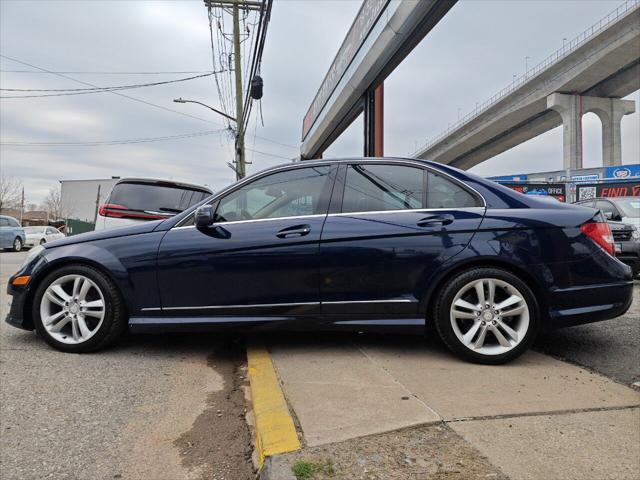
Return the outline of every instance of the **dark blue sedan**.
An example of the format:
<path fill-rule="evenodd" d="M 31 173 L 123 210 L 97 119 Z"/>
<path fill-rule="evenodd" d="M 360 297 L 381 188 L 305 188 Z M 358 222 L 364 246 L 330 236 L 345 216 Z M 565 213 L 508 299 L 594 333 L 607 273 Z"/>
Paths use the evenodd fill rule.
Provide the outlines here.
<path fill-rule="evenodd" d="M 19 328 L 36 330 L 52 347 L 68 352 L 91 352 L 113 343 L 126 328 L 135 332 L 205 330 L 213 328 L 399 330 L 423 333 L 431 323 L 454 353 L 473 362 L 496 364 L 516 358 L 531 345 L 540 328 L 568 326 L 613 318 L 626 312 L 632 300 L 632 270 L 615 258 L 611 232 L 602 215 L 593 209 L 525 196 L 474 175 L 439 164 L 415 160 L 383 158 L 300 162 L 273 168 L 244 179 L 175 217 L 127 228 L 96 232 L 63 239 L 32 250 L 21 269 L 9 280 L 8 291 L 14 297 L 7 322 Z"/>

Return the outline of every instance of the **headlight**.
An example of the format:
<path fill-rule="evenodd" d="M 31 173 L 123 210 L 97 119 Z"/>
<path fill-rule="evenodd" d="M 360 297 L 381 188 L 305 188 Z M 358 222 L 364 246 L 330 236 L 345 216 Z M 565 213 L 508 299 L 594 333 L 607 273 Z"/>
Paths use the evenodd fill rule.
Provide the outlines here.
<path fill-rule="evenodd" d="M 637 226 L 632 226 L 632 238 L 637 241 L 640 241 L 640 231 Z"/>
<path fill-rule="evenodd" d="M 38 256 L 39 256 L 44 249 L 44 247 L 40 245 L 39 245 L 32 248 L 31 248 L 24 261 L 23 262 L 22 267 L 24 267 Z"/>

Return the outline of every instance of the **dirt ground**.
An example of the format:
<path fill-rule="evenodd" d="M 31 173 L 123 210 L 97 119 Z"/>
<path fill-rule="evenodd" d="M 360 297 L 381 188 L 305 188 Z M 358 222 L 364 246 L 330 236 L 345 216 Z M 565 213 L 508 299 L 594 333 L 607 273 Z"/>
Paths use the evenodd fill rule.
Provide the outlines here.
<path fill-rule="evenodd" d="M 243 386 L 247 383 L 244 350 L 243 346 L 235 346 L 216 353 L 208 358 L 209 366 L 221 374 L 225 379 L 224 389 L 210 394 L 207 400 L 207 408 L 196 420 L 191 429 L 175 441 L 174 445 L 179 449 L 183 465 L 190 470 L 197 466 L 203 480 L 248 480 L 256 477 L 251 461 L 252 449 L 250 432 L 245 419 L 246 411 Z"/>
<path fill-rule="evenodd" d="M 298 462 L 309 462 L 314 464 L 331 465 L 325 472 L 316 473 L 309 477 L 314 480 L 418 480 L 427 479 L 431 480 L 474 479 L 507 480 L 508 478 L 467 442 L 442 423 L 410 428 L 378 435 L 368 436 L 328 445 L 306 448 L 301 451 L 283 455 L 283 460 L 293 467 Z"/>

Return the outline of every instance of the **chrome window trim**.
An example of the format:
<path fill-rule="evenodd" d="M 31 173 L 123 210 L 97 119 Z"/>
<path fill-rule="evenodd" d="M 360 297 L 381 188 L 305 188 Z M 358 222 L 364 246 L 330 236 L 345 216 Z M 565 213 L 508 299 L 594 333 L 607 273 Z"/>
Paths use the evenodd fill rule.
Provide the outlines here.
<path fill-rule="evenodd" d="M 485 207 L 466 207 L 458 208 L 452 207 L 454 208 L 434 208 L 430 209 L 428 208 L 391 210 L 373 211 L 362 211 L 354 212 L 336 213 L 328 214 L 329 217 L 342 216 L 348 217 L 358 215 L 382 214 L 395 213 L 405 213 L 409 212 L 420 213 L 425 213 L 441 211 L 470 211 L 485 210 Z"/>
<path fill-rule="evenodd" d="M 389 157 L 385 158 L 339 159 L 326 161 L 311 161 L 307 160 L 294 164 L 288 164 L 264 170 L 231 185 L 221 191 L 204 204 L 210 205 L 222 198 L 225 195 L 243 187 L 246 184 L 259 179 L 269 174 L 293 169 L 346 164 L 359 164 L 357 163 L 370 164 L 407 165 L 417 167 L 445 177 L 466 189 L 471 191 L 482 200 L 482 206 L 478 207 L 464 207 L 461 209 L 470 208 L 488 208 L 488 205 L 484 197 L 474 188 L 446 172 L 441 171 L 427 164 L 409 159 Z M 183 228 L 183 224 L 187 222 L 195 213 L 191 213 L 170 229 Z M 455 208 L 449 208 L 448 210 L 462 210 Z M 439 210 L 437 209 L 423 209 L 426 210 Z M 291 217 L 281 217 L 284 218 L 293 218 Z"/>

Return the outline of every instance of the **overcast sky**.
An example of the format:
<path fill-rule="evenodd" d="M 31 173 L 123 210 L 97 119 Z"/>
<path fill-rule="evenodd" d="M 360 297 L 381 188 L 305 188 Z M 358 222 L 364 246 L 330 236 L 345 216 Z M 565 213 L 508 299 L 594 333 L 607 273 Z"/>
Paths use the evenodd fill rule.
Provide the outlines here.
<path fill-rule="evenodd" d="M 526 60 L 531 67 L 612 10 L 621 2 L 613 1 L 499 1 L 469 0 L 459 2 L 385 82 L 385 154 L 407 155 L 470 110 L 510 83 L 514 74 L 523 74 Z M 208 21 L 203 1 L 24 1 L 0 0 L 0 54 L 52 71 L 206 71 L 211 69 Z M 265 84 L 262 107 L 265 126 L 256 123 L 255 111 L 247 133 L 248 155 L 250 173 L 282 162 L 298 154 L 302 119 L 360 5 L 360 1 L 275 0 L 261 71 Z M 201 118 L 191 118 L 107 93 L 60 97 L 1 100 L 0 131 L 2 141 L 53 142 L 122 140 L 185 134 L 225 128 L 220 117 L 197 105 L 173 104 L 172 99 L 180 96 L 219 106 L 219 100 L 211 77 L 182 83 L 127 91 L 127 95 Z M 235 174 L 225 165 L 232 157 L 232 140 L 226 131 L 212 135 L 162 142 L 93 147 L 0 147 L 1 174 L 23 180 L 29 201 L 40 202 L 59 179 L 103 178 L 114 176 L 158 177 L 207 184 L 215 189 L 232 182 Z M 560 127 L 477 166 L 474 171 L 486 175 L 562 169 L 562 138 Z M 0 61 L 2 88 L 62 89 L 83 87 L 76 82 L 48 74 L 16 73 L 5 70 L 36 70 L 2 57 Z M 189 75 L 144 75 L 69 74 L 76 79 L 102 86 L 107 86 L 167 80 Z M 637 163 L 640 156 L 640 122 L 638 112 L 623 119 L 623 163 Z M 601 165 L 600 124 L 594 113 L 584 117 L 585 166 Z M 362 154 L 362 123 L 359 119 L 326 153 L 335 156 Z M 628 98 L 640 101 L 638 91 Z"/>

